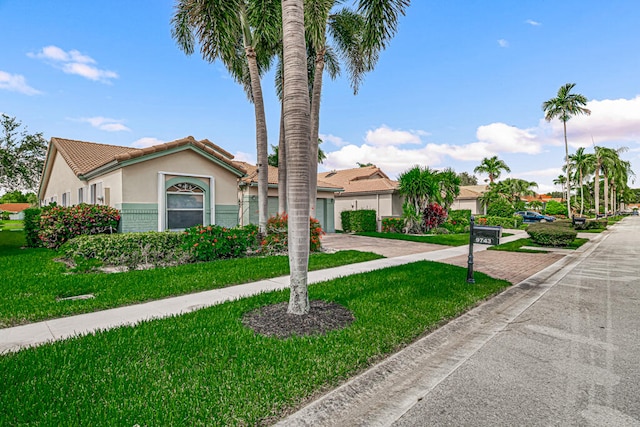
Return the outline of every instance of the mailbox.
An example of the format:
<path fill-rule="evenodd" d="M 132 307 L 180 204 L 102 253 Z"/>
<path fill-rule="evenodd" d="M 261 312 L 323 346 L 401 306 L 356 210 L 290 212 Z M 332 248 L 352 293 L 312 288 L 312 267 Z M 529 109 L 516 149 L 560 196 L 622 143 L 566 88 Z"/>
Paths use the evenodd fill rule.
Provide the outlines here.
<path fill-rule="evenodd" d="M 473 243 L 493 245 L 499 245 L 502 233 L 502 227 L 498 226 L 477 226 L 477 225 L 473 227 Z"/>

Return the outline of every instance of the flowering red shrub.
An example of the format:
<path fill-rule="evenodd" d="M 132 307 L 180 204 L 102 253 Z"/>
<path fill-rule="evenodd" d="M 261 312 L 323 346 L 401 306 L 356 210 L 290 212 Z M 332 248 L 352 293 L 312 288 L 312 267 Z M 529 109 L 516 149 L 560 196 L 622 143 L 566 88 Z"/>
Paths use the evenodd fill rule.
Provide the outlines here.
<path fill-rule="evenodd" d="M 435 203 L 431 203 L 426 208 L 423 213 L 423 217 L 425 228 L 429 231 L 434 228 L 436 228 L 443 224 L 446 220 L 448 215 L 444 208 L 442 208 L 439 204 Z"/>
<path fill-rule="evenodd" d="M 382 233 L 402 233 L 404 225 L 404 220 L 401 218 L 382 218 Z"/>
<path fill-rule="evenodd" d="M 68 207 L 53 205 L 43 207 L 40 218 L 40 228 L 38 236 L 44 246 L 48 248 L 57 248 L 71 238 L 82 235 L 88 235 L 117 232 L 118 223 L 120 219 L 120 214 L 118 210 L 114 208 L 106 206 L 83 204 Z"/>
<path fill-rule="evenodd" d="M 261 243 L 262 249 L 264 253 L 268 254 L 285 253 L 288 249 L 288 216 L 286 213 L 281 215 L 279 214 L 268 219 L 267 224 L 266 235 Z M 319 221 L 314 218 L 310 218 L 310 252 L 318 252 L 321 248 L 320 237 L 325 234 L 320 225 Z"/>
<path fill-rule="evenodd" d="M 247 255 L 248 251 L 256 249 L 258 232 L 257 226 L 253 225 L 249 225 L 242 227 L 228 228 L 216 225 L 198 225 L 184 230 L 184 239 L 183 248 L 191 252 L 194 258 L 199 261 L 209 261 L 217 259 L 232 258 L 242 257 Z"/>

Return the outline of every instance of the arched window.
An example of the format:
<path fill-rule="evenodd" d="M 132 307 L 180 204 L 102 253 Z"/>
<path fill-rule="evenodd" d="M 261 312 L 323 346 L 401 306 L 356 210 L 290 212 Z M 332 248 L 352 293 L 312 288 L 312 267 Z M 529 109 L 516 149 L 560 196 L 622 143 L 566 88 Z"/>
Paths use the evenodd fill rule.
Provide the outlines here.
<path fill-rule="evenodd" d="M 166 192 L 166 202 L 167 228 L 172 230 L 188 228 L 200 224 L 204 224 L 204 191 L 202 188 L 190 183 L 178 183 L 168 188 Z"/>

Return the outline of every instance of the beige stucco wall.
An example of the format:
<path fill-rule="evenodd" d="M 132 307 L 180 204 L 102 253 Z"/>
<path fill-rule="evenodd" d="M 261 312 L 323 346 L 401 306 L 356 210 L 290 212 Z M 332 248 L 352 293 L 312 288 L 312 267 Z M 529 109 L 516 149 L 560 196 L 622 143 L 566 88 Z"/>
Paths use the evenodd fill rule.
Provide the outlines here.
<path fill-rule="evenodd" d="M 98 196 L 105 196 L 108 190 L 109 198 L 97 204 L 105 204 L 114 207 L 118 204 L 122 203 L 122 170 L 119 169 L 114 171 L 87 181 L 87 186 L 89 187 L 94 184 L 102 184 L 102 194 L 98 194 Z M 90 190 L 87 190 L 87 193 L 85 203 L 89 203 Z"/>
<path fill-rule="evenodd" d="M 482 214 L 481 206 L 480 202 L 476 199 L 463 199 L 465 200 L 455 199 L 451 206 L 451 209 L 455 210 L 459 210 L 468 209 L 472 211 L 470 212 L 474 215 Z"/>
<path fill-rule="evenodd" d="M 62 198 L 62 194 L 65 192 L 71 192 L 71 199 L 70 204 L 77 204 L 78 200 L 78 188 L 82 187 L 86 185 L 79 179 L 68 166 L 66 162 L 60 153 L 56 152 L 51 169 L 49 180 L 41 198 L 47 203 L 49 203 L 52 197 L 55 196 L 58 204 L 61 204 Z"/>
<path fill-rule="evenodd" d="M 158 203 L 158 171 L 167 172 L 166 180 L 170 179 L 176 176 L 205 175 L 215 177 L 215 203 L 224 205 L 237 204 L 237 177 L 225 168 L 214 163 L 201 155 L 190 150 L 184 150 L 179 152 L 149 160 L 128 166 L 123 169 L 123 185 L 122 202 L 127 203 Z M 208 178 L 198 178 L 208 185 Z"/>
<path fill-rule="evenodd" d="M 347 210 L 355 210 L 372 209 L 376 211 L 378 226 L 378 231 L 380 228 L 381 218 L 389 216 L 400 216 L 402 213 L 402 201 L 398 195 L 390 194 L 381 194 L 379 195 L 373 194 L 371 195 L 345 196 L 337 196 L 335 203 L 335 228 L 340 230 L 342 229 L 341 216 L 341 212 Z"/>

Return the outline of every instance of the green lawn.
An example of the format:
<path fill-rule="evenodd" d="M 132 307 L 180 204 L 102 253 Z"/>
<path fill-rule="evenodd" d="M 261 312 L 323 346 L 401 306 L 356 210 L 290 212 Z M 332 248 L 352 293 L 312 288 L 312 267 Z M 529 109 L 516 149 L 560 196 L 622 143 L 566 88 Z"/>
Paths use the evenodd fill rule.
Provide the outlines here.
<path fill-rule="evenodd" d="M 19 220 L 3 220 L 5 221 L 0 221 L 0 231 L 21 230 L 23 229 L 23 221 Z"/>
<path fill-rule="evenodd" d="M 490 247 L 488 248 L 489 250 L 508 251 L 514 252 L 537 253 L 545 253 L 549 251 L 544 249 L 549 247 L 542 246 L 532 242 L 528 237 L 524 239 L 519 239 L 512 242 Z M 585 244 L 590 239 L 576 238 L 572 243 L 562 248 L 565 249 L 576 249 Z M 523 246 L 537 247 L 541 250 L 522 249 Z"/>
<path fill-rule="evenodd" d="M 356 235 L 381 238 L 410 241 L 451 246 L 461 246 L 469 244 L 469 233 L 453 234 L 429 235 L 421 236 L 423 235 L 411 235 L 400 233 L 363 232 L 355 233 Z"/>
<path fill-rule="evenodd" d="M 288 410 L 298 407 L 309 397 L 335 386 L 450 318 L 457 316 L 477 303 L 509 286 L 508 282 L 493 279 L 477 271 L 474 286 L 466 283 L 466 268 L 425 261 L 342 278 L 309 287 L 310 298 L 336 302 L 351 310 L 356 320 L 347 328 L 320 336 L 279 339 L 260 336 L 241 324 L 243 314 L 259 307 L 288 300 L 287 291 L 266 293 L 177 317 L 145 322 L 135 327 L 125 327 L 0 356 L 0 419 L 3 425 L 142 425 L 154 426 L 177 425 L 254 425 L 274 422 Z M 165 269 L 159 274 L 150 273 L 155 281 L 170 276 L 166 283 L 191 281 L 198 275 L 188 269 Z M 51 277 L 59 277 L 60 269 L 35 271 L 44 287 Z M 142 279 L 147 276 L 134 272 L 112 277 Z M 207 265 L 198 274 L 206 274 L 218 266 Z M 108 275 L 92 275 L 90 281 L 101 280 Z M 45 257 L 47 252 L 35 251 L 34 256 Z M 144 278 L 145 287 L 154 282 Z"/>
<path fill-rule="evenodd" d="M 194 292 L 225 287 L 289 274 L 288 258 L 284 256 L 225 260 L 149 270 L 110 274 L 101 273 L 69 274 L 63 264 L 52 261 L 56 256 L 56 252 L 46 249 L 19 249 L 24 243 L 24 234 L 20 232 L 0 232 L 0 269 L 3 279 L 0 285 L 0 328 L 52 318 L 88 312 Z M 382 258 L 380 255 L 355 251 L 342 251 L 332 254 L 313 254 L 310 258 L 310 271 Z M 96 298 L 71 301 L 58 301 L 59 298 L 93 293 Z"/>

